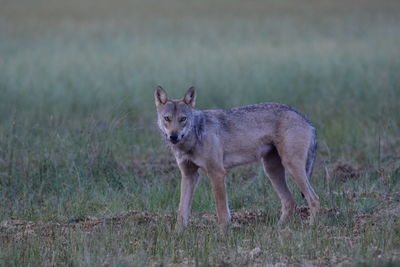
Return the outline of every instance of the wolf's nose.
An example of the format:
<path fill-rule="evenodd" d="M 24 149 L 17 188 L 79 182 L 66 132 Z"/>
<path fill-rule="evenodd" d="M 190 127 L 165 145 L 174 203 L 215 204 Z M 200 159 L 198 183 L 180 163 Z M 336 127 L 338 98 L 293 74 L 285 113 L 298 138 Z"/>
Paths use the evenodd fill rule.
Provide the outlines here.
<path fill-rule="evenodd" d="M 170 141 L 175 144 L 176 143 L 178 142 L 178 135 L 176 134 L 171 134 L 170 137 Z"/>

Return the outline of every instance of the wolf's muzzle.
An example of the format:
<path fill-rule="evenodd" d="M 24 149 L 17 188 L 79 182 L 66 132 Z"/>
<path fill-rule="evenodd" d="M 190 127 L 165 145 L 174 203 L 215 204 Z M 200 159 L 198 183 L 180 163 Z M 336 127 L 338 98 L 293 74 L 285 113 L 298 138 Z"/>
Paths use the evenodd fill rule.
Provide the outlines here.
<path fill-rule="evenodd" d="M 180 137 L 176 134 L 171 134 L 169 138 L 170 141 L 174 144 L 178 143 L 179 142 L 178 137 Z"/>

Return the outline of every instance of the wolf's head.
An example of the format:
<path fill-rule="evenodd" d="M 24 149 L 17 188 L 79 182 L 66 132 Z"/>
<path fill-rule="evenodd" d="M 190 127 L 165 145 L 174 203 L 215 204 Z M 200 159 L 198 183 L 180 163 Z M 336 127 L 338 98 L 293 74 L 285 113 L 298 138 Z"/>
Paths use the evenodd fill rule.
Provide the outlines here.
<path fill-rule="evenodd" d="M 173 144 L 177 144 L 182 141 L 185 137 L 190 131 L 194 122 L 194 114 L 193 114 L 196 98 L 196 93 L 194 87 L 190 87 L 185 94 L 181 99 L 169 99 L 165 91 L 162 87 L 158 86 L 155 90 L 154 94 L 156 107 L 157 108 L 158 124 L 160 129 L 164 134 L 167 140 Z"/>

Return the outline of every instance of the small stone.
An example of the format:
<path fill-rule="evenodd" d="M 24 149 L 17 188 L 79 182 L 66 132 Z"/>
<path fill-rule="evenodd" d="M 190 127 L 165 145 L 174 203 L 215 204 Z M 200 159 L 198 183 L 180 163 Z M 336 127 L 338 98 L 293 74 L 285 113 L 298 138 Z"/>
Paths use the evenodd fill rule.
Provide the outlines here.
<path fill-rule="evenodd" d="M 259 256 L 261 253 L 262 252 L 260 248 L 258 247 L 257 247 L 253 249 L 249 252 L 250 257 L 253 259 Z"/>

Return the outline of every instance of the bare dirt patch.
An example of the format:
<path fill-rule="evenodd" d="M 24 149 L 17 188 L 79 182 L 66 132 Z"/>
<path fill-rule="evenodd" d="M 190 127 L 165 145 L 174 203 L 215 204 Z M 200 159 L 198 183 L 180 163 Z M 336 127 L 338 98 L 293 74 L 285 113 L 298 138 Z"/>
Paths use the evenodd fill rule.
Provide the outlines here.
<path fill-rule="evenodd" d="M 68 229 L 82 229 L 88 231 L 94 230 L 102 226 L 109 225 L 120 226 L 127 223 L 144 224 L 153 224 L 162 221 L 167 223 L 174 224 L 175 220 L 175 215 L 169 214 L 162 214 L 155 212 L 150 212 L 134 210 L 102 218 L 90 216 L 79 218 L 74 218 L 65 223 L 51 222 L 34 222 L 26 220 L 15 219 L 3 221 L 0 225 L 0 238 L 8 240 L 12 239 L 17 240 L 32 236 L 41 235 L 48 236 L 55 230 L 61 230 L 62 232 Z M 262 211 L 241 211 L 232 213 L 232 224 L 234 228 L 238 228 L 249 225 L 265 222 L 272 215 Z M 217 218 L 215 214 L 205 213 L 192 219 L 192 223 L 195 228 L 201 228 L 208 224 L 217 222 Z M 297 213 L 303 220 L 307 220 L 309 216 L 309 208 L 302 206 L 297 208 Z M 322 208 L 320 214 L 337 213 L 337 210 L 333 208 Z"/>
<path fill-rule="evenodd" d="M 355 166 L 351 164 L 346 162 L 347 163 L 341 163 L 337 164 L 333 171 L 333 177 L 343 182 L 350 179 L 355 179 L 359 178 L 362 174 L 363 173 L 363 169 L 361 167 Z"/>

